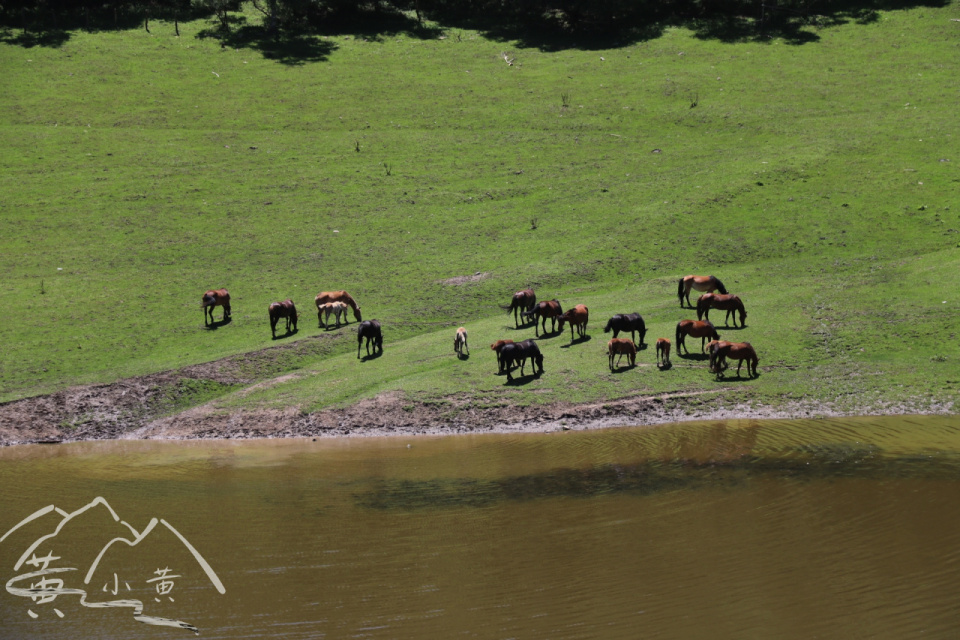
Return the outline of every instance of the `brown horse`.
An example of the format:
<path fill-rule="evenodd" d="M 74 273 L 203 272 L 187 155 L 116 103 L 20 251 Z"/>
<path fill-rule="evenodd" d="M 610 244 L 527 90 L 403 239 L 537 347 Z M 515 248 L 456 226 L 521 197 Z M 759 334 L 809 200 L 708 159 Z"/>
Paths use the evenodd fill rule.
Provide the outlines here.
<path fill-rule="evenodd" d="M 705 319 L 709 320 L 709 310 L 713 308 L 727 311 L 725 322 L 729 327 L 729 320 L 732 313 L 734 317 L 734 327 L 736 327 L 736 312 L 739 312 L 741 329 L 745 324 L 745 319 L 747 316 L 744 305 L 739 297 L 733 294 L 719 294 L 707 293 L 700 296 L 697 301 L 697 315 L 698 319 Z"/>
<path fill-rule="evenodd" d="M 632 339 L 622 338 L 614 338 L 609 341 L 607 346 L 608 350 L 608 362 L 610 370 L 614 371 L 614 364 L 613 360 L 615 355 L 619 354 L 616 365 L 618 367 L 623 355 L 627 355 L 629 364 L 632 368 L 635 365 L 637 349 Z"/>
<path fill-rule="evenodd" d="M 501 357 L 501 353 L 504 346 L 508 344 L 514 344 L 514 340 L 507 339 L 505 340 L 499 340 L 495 342 L 490 345 L 491 350 L 494 350 L 496 353 L 498 365 L 498 374 L 503 372 L 504 368 L 503 361 Z"/>
<path fill-rule="evenodd" d="M 678 323 L 676 329 L 676 335 L 677 351 L 678 355 L 682 355 L 682 349 L 685 348 L 685 338 L 688 334 L 693 337 L 701 337 L 701 352 L 704 353 L 704 345 L 707 339 L 719 340 L 719 336 L 716 331 L 713 324 L 708 321 L 683 320 Z M 689 348 L 687 352 L 689 355 Z"/>
<path fill-rule="evenodd" d="M 501 305 L 502 309 L 506 310 L 508 314 L 513 310 L 515 321 L 515 327 L 519 328 L 518 313 L 531 310 L 536 303 L 536 296 L 533 289 L 529 288 L 517 292 L 514 294 L 510 305 L 505 306 Z"/>
<path fill-rule="evenodd" d="M 656 342 L 656 348 L 657 362 L 658 366 L 666 366 L 670 364 L 670 355 L 671 343 L 669 339 L 663 338 L 658 338 Z"/>
<path fill-rule="evenodd" d="M 521 313 L 522 317 L 532 318 L 535 325 L 535 335 L 539 338 L 539 321 L 542 317 L 544 334 L 546 331 L 546 322 L 547 318 L 551 318 L 551 333 L 556 332 L 556 326 L 557 318 L 564 313 L 559 302 L 555 299 L 548 301 L 542 301 L 532 306 L 530 310 Z"/>
<path fill-rule="evenodd" d="M 574 329 L 576 326 L 576 333 L 581 338 L 585 336 L 586 329 L 589 316 L 588 308 L 585 305 L 579 304 L 578 305 L 559 316 L 558 323 L 558 331 L 562 332 L 564 328 L 564 324 L 569 322 L 571 330 L 571 343 L 574 339 Z"/>
<path fill-rule="evenodd" d="M 738 361 L 737 375 L 740 376 L 740 370 L 744 360 L 746 360 L 748 377 L 757 377 L 758 356 L 751 344 L 747 342 L 737 343 L 722 341 L 711 342 L 710 349 L 710 370 L 720 376 L 727 367 L 726 358 L 734 359 Z"/>
<path fill-rule="evenodd" d="M 459 327 L 456 332 L 454 348 L 459 358 L 464 355 L 464 349 L 469 355 L 469 349 L 467 343 L 467 330 L 463 327 Z"/>
<path fill-rule="evenodd" d="M 722 282 L 713 275 L 707 276 L 688 275 L 679 280 L 678 289 L 678 297 L 682 308 L 685 298 L 688 307 L 692 308 L 689 297 L 691 288 L 701 292 L 712 292 L 718 289 L 721 294 L 728 293 Z"/>
<path fill-rule="evenodd" d="M 230 295 L 226 289 L 220 289 L 218 290 L 209 290 L 203 294 L 202 299 L 201 306 L 204 312 L 205 322 L 205 326 L 214 323 L 213 310 L 216 306 L 223 306 L 223 314 L 222 321 L 228 320 L 231 316 Z M 206 321 L 209 313 L 209 323 Z"/>
<path fill-rule="evenodd" d="M 360 305 L 345 291 L 343 290 L 334 291 L 320 292 L 315 298 L 315 303 L 318 308 L 318 320 L 320 315 L 319 310 L 320 305 L 331 302 L 343 302 L 352 308 L 356 322 L 362 321 Z"/>
<path fill-rule="evenodd" d="M 291 334 L 291 323 L 294 331 L 297 330 L 298 313 L 291 299 L 288 299 L 282 302 L 275 302 L 269 305 L 268 311 L 273 339 L 276 339 L 276 325 L 281 318 L 286 318 L 286 330 L 287 334 Z"/>

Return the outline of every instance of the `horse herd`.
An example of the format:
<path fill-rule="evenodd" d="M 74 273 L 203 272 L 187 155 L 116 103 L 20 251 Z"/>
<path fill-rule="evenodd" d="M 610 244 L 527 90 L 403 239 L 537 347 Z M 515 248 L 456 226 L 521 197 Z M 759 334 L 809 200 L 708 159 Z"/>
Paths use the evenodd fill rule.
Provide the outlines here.
<path fill-rule="evenodd" d="M 750 343 L 723 341 L 709 319 L 709 310 L 714 309 L 725 311 L 728 325 L 732 314 L 735 329 L 739 315 L 740 329 L 744 327 L 747 313 L 740 297 L 728 293 L 722 282 L 714 276 L 689 275 L 679 280 L 678 297 L 681 307 L 693 308 L 689 296 L 691 290 L 703 292 L 696 304 L 697 320 L 682 320 L 677 323 L 675 337 L 677 353 L 682 354 L 687 336 L 701 339 L 701 353 L 709 353 L 709 370 L 720 377 L 728 367 L 727 360 L 738 360 L 737 375 L 746 360 L 748 376 L 756 377 L 758 358 Z M 589 311 L 585 305 L 578 304 L 564 312 L 558 300 L 538 301 L 532 288 L 514 293 L 510 305 L 500 307 L 514 314 L 515 328 L 533 322 L 536 337 L 540 337 L 540 328 L 547 335 L 547 320 L 551 320 L 551 333 L 563 333 L 565 325 L 570 324 L 571 343 L 586 336 Z M 383 353 L 381 323 L 376 320 L 362 320 L 360 306 L 345 290 L 319 292 L 315 300 L 320 327 L 329 327 L 332 315 L 337 328 L 347 321 L 347 310 L 351 309 L 359 325 L 357 358 L 361 357 L 361 347 L 365 339 L 367 355 Z M 614 332 L 607 345 L 608 365 L 612 372 L 626 355 L 629 367 L 635 366 L 637 351 L 643 347 L 646 330 L 644 320 L 638 313 L 612 315 L 603 329 L 604 333 Z M 536 342 L 530 339 L 519 342 L 503 338 L 489 346 L 496 354 L 499 374 L 505 373 L 508 381 L 513 381 L 512 372 L 518 368 L 523 377 L 527 360 L 531 360 L 532 376 L 544 373 L 543 356 Z M 282 318 L 288 334 L 297 330 L 298 313 L 292 299 L 269 304 L 268 312 L 272 335 L 276 339 L 276 326 Z M 214 322 L 213 309 L 218 306 L 223 308 L 223 323 L 231 318 L 230 294 L 225 288 L 204 292 L 201 303 L 206 326 Z M 671 340 L 659 337 L 656 342 L 656 362 L 660 369 L 670 368 Z M 467 329 L 458 327 L 454 342 L 454 350 L 461 359 L 469 354 Z M 621 332 L 630 334 L 630 338 L 618 338 Z"/>

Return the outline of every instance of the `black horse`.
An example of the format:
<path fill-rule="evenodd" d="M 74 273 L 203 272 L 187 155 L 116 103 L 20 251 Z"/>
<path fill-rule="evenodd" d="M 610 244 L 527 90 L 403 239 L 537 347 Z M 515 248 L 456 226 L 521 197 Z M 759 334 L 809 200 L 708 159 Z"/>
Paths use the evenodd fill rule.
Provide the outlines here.
<path fill-rule="evenodd" d="M 613 337 L 616 338 L 621 331 L 625 333 L 629 331 L 633 340 L 638 348 L 643 347 L 646 330 L 645 323 L 639 313 L 632 313 L 630 314 L 616 314 L 609 320 L 604 330 L 605 334 L 613 330 Z M 635 332 L 640 334 L 638 343 L 634 337 Z"/>
<path fill-rule="evenodd" d="M 532 366 L 534 370 L 534 375 L 542 374 L 544 372 L 543 363 L 543 357 L 535 341 L 533 340 L 526 340 L 519 343 L 505 344 L 501 350 L 500 356 L 507 374 L 507 380 L 512 382 L 511 370 L 518 364 L 521 371 L 520 375 L 524 375 L 524 369 L 526 361 L 529 357 L 532 361 Z"/>
<path fill-rule="evenodd" d="M 286 330 L 287 334 L 291 334 L 291 324 L 294 331 L 297 330 L 298 313 L 291 299 L 288 299 L 282 302 L 275 302 L 270 304 L 268 310 L 272 334 L 273 338 L 276 339 L 276 325 L 281 318 L 286 318 Z"/>
<path fill-rule="evenodd" d="M 374 348 L 374 355 L 378 351 L 382 354 L 383 350 L 382 343 L 382 334 L 380 321 L 374 320 L 367 320 L 360 323 L 358 329 L 358 353 L 357 357 L 359 360 L 362 341 L 366 338 L 366 342 L 367 356 L 370 356 L 370 346 L 372 340 Z"/>

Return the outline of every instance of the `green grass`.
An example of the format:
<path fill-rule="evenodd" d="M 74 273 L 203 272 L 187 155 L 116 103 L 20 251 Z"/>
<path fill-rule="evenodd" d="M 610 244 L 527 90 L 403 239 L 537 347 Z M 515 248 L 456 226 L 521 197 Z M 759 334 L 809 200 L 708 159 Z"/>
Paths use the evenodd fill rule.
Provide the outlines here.
<path fill-rule="evenodd" d="M 586 401 L 649 392 L 717 390 L 729 397 L 775 403 L 797 399 L 853 402 L 956 398 L 960 299 L 952 283 L 960 272 L 960 180 L 955 108 L 960 94 L 960 48 L 954 4 L 880 13 L 877 22 L 822 28 L 817 41 L 796 47 L 779 40 L 729 44 L 670 27 L 655 39 L 616 49 L 546 51 L 490 40 L 468 30 L 444 39 L 327 37 L 323 61 L 291 66 L 195 37 L 207 23 L 180 24 L 182 38 L 173 37 L 172 25 L 109 33 L 75 33 L 59 48 L 24 48 L 0 43 L 0 310 L 0 401 L 184 366 L 272 346 L 265 307 L 290 296 L 302 311 L 299 339 L 317 333 L 311 299 L 321 289 L 347 288 L 361 303 L 365 317 L 383 320 L 387 348 L 382 358 L 358 363 L 349 334 L 337 344 L 342 355 L 295 359 L 296 378 L 249 393 L 224 397 L 226 406 L 339 406 L 382 391 L 401 390 L 423 401 L 468 392 L 482 402 Z M 687 273 L 714 273 L 744 299 L 750 315 L 746 329 L 721 335 L 752 342 L 762 358 L 760 379 L 716 382 L 701 362 L 678 359 L 672 371 L 657 372 L 652 349 L 641 352 L 638 370 L 608 374 L 600 327 L 613 312 L 641 311 L 655 340 L 692 313 L 676 306 L 676 280 Z M 486 345 L 496 338 L 521 336 L 496 306 L 529 284 L 540 296 L 591 307 L 592 340 L 564 350 L 568 335 L 544 341 L 546 376 L 505 390 Z M 198 301 L 204 289 L 229 287 L 235 320 L 216 330 L 205 330 Z M 475 355 L 463 363 L 452 355 L 453 327 L 467 325 Z M 488 276 L 459 286 L 442 281 L 478 272 Z M 229 388 L 185 394 L 201 402 Z"/>

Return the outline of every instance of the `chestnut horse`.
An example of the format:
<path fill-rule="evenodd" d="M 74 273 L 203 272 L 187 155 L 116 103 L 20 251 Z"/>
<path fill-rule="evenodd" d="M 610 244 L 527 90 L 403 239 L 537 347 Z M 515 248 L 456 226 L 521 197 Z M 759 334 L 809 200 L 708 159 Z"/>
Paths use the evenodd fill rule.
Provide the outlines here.
<path fill-rule="evenodd" d="M 670 364 L 670 355 L 671 343 L 669 339 L 663 338 L 658 338 L 656 342 L 656 348 L 657 362 L 658 366 L 666 366 Z"/>
<path fill-rule="evenodd" d="M 733 294 L 719 294 L 707 293 L 700 296 L 697 301 L 697 315 L 698 319 L 709 319 L 709 309 L 714 308 L 727 311 L 725 322 L 729 327 L 729 320 L 732 313 L 734 316 L 734 327 L 736 327 L 736 312 L 739 312 L 741 329 L 745 324 L 745 319 L 747 316 L 744 305 L 739 297 Z"/>
<path fill-rule="evenodd" d="M 504 368 L 503 361 L 501 357 L 501 353 L 504 346 L 508 344 L 514 344 L 514 340 L 507 339 L 505 340 L 499 340 L 495 342 L 490 345 L 491 350 L 494 350 L 496 353 L 498 365 L 498 374 L 503 372 Z"/>
<path fill-rule="evenodd" d="M 558 331 L 562 333 L 565 323 L 569 322 L 571 330 L 571 343 L 574 339 L 574 329 L 576 326 L 576 333 L 581 338 L 585 336 L 586 329 L 589 316 L 588 308 L 585 305 L 579 304 L 558 317 Z"/>
<path fill-rule="evenodd" d="M 273 339 L 276 339 L 276 325 L 281 318 L 286 318 L 286 333 L 291 334 L 291 323 L 294 331 L 297 330 L 298 313 L 291 299 L 288 299 L 282 302 L 275 302 L 269 305 L 268 311 Z"/>
<path fill-rule="evenodd" d="M 738 361 L 737 375 L 740 376 L 740 370 L 744 360 L 746 360 L 748 377 L 757 377 L 758 356 L 751 344 L 747 342 L 737 343 L 723 341 L 711 342 L 710 355 L 710 370 L 720 376 L 727 367 L 726 358 L 734 359 Z"/>
<path fill-rule="evenodd" d="M 318 319 L 325 314 L 325 320 L 321 319 L 320 324 L 321 327 L 327 327 L 329 324 L 330 315 L 334 315 L 336 323 L 336 328 L 339 328 L 341 323 L 341 315 L 345 325 L 347 322 L 347 304 L 340 302 L 331 302 L 318 305 Z"/>
<path fill-rule="evenodd" d="M 469 355 L 469 349 L 467 343 L 467 330 L 463 327 L 459 327 L 456 332 L 454 344 L 454 349 L 458 356 L 462 356 L 465 348 Z"/>
<path fill-rule="evenodd" d="M 203 294 L 201 304 L 204 313 L 205 321 L 205 326 L 214 323 L 213 310 L 216 306 L 223 306 L 223 314 L 222 321 L 228 320 L 231 316 L 230 295 L 226 289 L 220 289 L 218 290 L 209 290 Z M 209 313 L 209 323 L 206 321 Z"/>
<path fill-rule="evenodd" d="M 688 275 L 679 280 L 678 289 L 678 297 L 682 308 L 685 297 L 687 306 L 692 308 L 689 297 L 691 288 L 701 292 L 712 292 L 718 289 L 721 294 L 728 293 L 722 282 L 713 275 L 707 276 Z"/>
<path fill-rule="evenodd" d="M 618 337 L 619 332 L 630 332 L 631 336 L 638 348 L 643 346 L 646 330 L 644 321 L 638 312 L 629 314 L 617 314 L 611 317 L 603 331 L 608 334 L 612 329 L 614 338 Z M 640 337 L 639 342 L 634 339 L 635 333 L 639 333 Z"/>
<path fill-rule="evenodd" d="M 378 351 L 382 354 L 383 350 L 382 343 L 382 333 L 380 321 L 375 320 L 361 321 L 358 330 L 358 353 L 357 358 L 360 358 L 361 345 L 366 337 L 366 344 L 367 356 L 370 357 L 370 347 L 372 341 L 374 348 L 374 355 Z"/>
<path fill-rule="evenodd" d="M 554 299 L 549 301 L 542 301 L 534 305 L 527 311 L 521 313 L 522 317 L 532 318 L 535 325 L 535 335 L 539 338 L 539 321 L 542 317 L 543 323 L 543 330 L 546 335 L 546 322 L 547 318 L 551 318 L 551 333 L 556 332 L 556 323 L 557 319 L 563 312 L 560 304 L 558 300 Z"/>
<path fill-rule="evenodd" d="M 614 371 L 614 355 L 620 354 L 617 360 L 617 368 L 620 361 L 624 354 L 628 356 L 629 367 L 635 366 L 637 349 L 632 339 L 622 338 L 614 338 L 609 341 L 607 346 L 608 350 L 608 362 L 610 370 Z"/>
<path fill-rule="evenodd" d="M 319 292 L 315 298 L 315 303 L 318 308 L 318 320 L 319 318 L 319 309 L 320 305 L 331 302 L 343 302 L 352 308 L 356 321 L 362 321 L 360 305 L 345 291 L 341 290 L 336 291 Z"/>
<path fill-rule="evenodd" d="M 719 340 L 719 336 L 716 331 L 713 324 L 708 321 L 683 320 L 678 323 L 676 329 L 676 335 L 677 351 L 678 355 L 682 355 L 682 350 L 685 346 L 685 338 L 688 334 L 693 337 L 701 337 L 701 352 L 704 353 L 704 345 L 707 339 Z M 689 355 L 689 348 L 687 352 Z"/>
<path fill-rule="evenodd" d="M 519 328 L 518 317 L 518 313 L 531 310 L 536 303 L 536 296 L 533 290 L 529 288 L 524 290 L 519 291 L 514 294 L 510 305 L 506 306 L 501 305 L 502 309 L 506 310 L 508 314 L 513 310 L 515 321 L 515 327 Z"/>
<path fill-rule="evenodd" d="M 511 371 L 513 363 L 518 363 L 521 370 L 521 375 L 523 375 L 525 364 L 528 358 L 532 359 L 533 375 L 541 374 L 544 372 L 543 363 L 543 357 L 535 341 L 533 340 L 526 340 L 519 343 L 512 343 L 504 345 L 500 352 L 507 375 L 507 380 L 512 381 Z"/>

